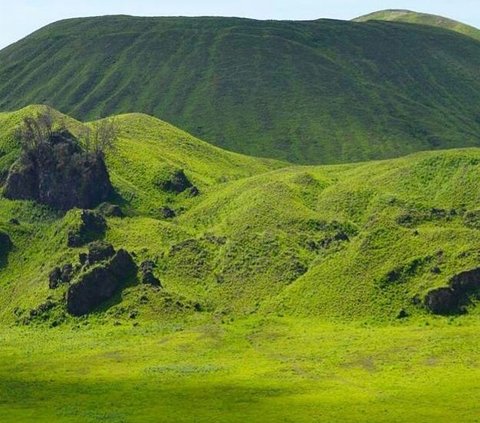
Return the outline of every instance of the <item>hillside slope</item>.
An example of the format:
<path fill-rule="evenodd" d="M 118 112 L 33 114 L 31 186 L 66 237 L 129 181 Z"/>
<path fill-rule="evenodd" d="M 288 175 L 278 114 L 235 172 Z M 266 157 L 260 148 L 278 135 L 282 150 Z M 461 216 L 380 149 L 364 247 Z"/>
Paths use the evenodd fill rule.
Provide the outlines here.
<path fill-rule="evenodd" d="M 142 112 L 159 117 L 205 140 L 233 151 L 303 163 L 333 163 L 393 157 L 421 150 L 478 145 L 480 92 L 480 42 L 445 29 L 390 22 L 346 22 L 326 20 L 306 22 L 259 21 L 230 18 L 145 18 L 111 16 L 107 17 L 66 20 L 48 26 L 0 52 L 0 109 L 9 111 L 34 103 L 47 103 L 66 113 L 83 120 L 121 113 Z"/>
<path fill-rule="evenodd" d="M 480 150 L 472 149 L 419 153 L 401 159 L 337 166 L 293 166 L 232 154 L 206 144 L 167 124 L 143 115 L 117 116 L 122 131 L 118 149 L 106 158 L 117 195 L 113 200 L 126 213 L 126 217 L 109 217 L 105 240 L 133 253 L 138 263 L 151 259 L 164 288 L 156 292 L 136 283 L 127 287 L 119 297 L 90 318 L 104 321 L 128 319 L 132 313 L 144 320 L 157 320 L 166 316 L 205 313 L 221 316 L 277 314 L 312 316 L 328 319 L 389 321 L 399 316 L 426 316 L 423 298 L 434 288 L 447 286 L 454 275 L 479 267 L 480 193 Z M 48 276 L 53 267 L 75 262 L 84 248 L 68 248 L 66 242 L 69 231 L 79 220 L 79 212 L 74 210 L 62 215 L 30 202 L 8 200 L 0 198 L 0 229 L 11 237 L 14 247 L 0 262 L 0 321 L 44 323 L 55 324 L 76 320 L 65 315 L 62 305 L 62 292 L 49 289 Z M 186 176 L 201 190 L 197 196 L 164 192 L 155 181 L 166 167 L 184 168 Z M 6 157 L 15 156 L 15 148 L 8 154 L 7 145 L 16 145 L 10 134 L 21 117 L 38 109 L 28 108 L 16 113 L 0 115 L 1 128 L 0 141 Z M 48 299 L 58 302 L 58 307 L 39 315 L 34 311 Z M 167 218 L 158 212 L 166 204 L 178 215 Z M 82 123 L 66 118 L 69 127 L 76 132 Z M 471 303 L 467 312 L 476 315 L 479 311 Z"/>
<path fill-rule="evenodd" d="M 381 21 L 400 22 L 433 26 L 451 30 L 468 36 L 477 40 L 480 40 L 480 30 L 472 26 L 450 19 L 440 16 L 406 10 L 385 10 L 376 12 L 353 19 L 357 22 L 365 22 L 375 20 Z"/>

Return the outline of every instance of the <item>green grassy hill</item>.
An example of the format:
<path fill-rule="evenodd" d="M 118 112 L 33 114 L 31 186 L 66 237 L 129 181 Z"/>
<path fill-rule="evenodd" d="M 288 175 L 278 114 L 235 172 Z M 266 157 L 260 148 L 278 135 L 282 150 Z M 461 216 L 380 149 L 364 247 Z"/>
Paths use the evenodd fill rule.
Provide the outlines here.
<path fill-rule="evenodd" d="M 158 263 L 158 275 L 166 288 L 148 308 L 139 302 L 143 289 L 137 286 L 127 289 L 124 300 L 96 317 L 109 320 L 112 313 L 127 319 L 129 309 L 141 309 L 145 319 L 154 319 L 173 310 L 165 306 L 166 298 L 179 298 L 179 313 L 189 304 L 200 304 L 200 309 L 231 316 L 259 313 L 278 313 L 346 320 L 394 320 L 402 309 L 413 317 L 427 315 L 421 300 L 431 288 L 447 285 L 451 276 L 478 266 L 478 248 L 476 216 L 480 194 L 477 182 L 480 171 L 480 152 L 474 149 L 419 153 L 401 159 L 347 165 L 308 167 L 252 158 L 220 150 L 154 118 L 143 115 L 122 115 L 116 117 L 122 133 L 118 149 L 107 157 L 112 181 L 117 192 L 117 202 L 128 215 L 124 218 L 109 218 L 106 240 L 135 253 L 138 261 L 150 259 Z M 3 320 L 14 321 L 55 294 L 48 289 L 48 274 L 55 266 L 76 260 L 78 249 L 66 247 L 67 232 L 80 218 L 75 210 L 60 216 L 36 204 L 2 199 L 0 203 L 1 226 L 13 239 L 15 247 L 0 273 L 0 307 Z M 181 168 L 201 192 L 198 197 L 164 192 L 157 186 L 158 174 Z M 30 107 L 17 112 L 0 115 L 4 173 L 18 152 L 11 135 L 20 118 L 38 108 Z M 159 211 L 164 205 L 178 212 L 174 219 L 165 219 Z M 82 123 L 66 118 L 73 131 L 79 131 Z M 50 322 L 58 318 L 56 314 L 46 318 Z M 14 217 L 22 223 L 17 225 L 10 222 Z"/>
<path fill-rule="evenodd" d="M 133 252 L 137 263 L 149 258 L 158 264 L 154 274 L 162 280 L 163 290 L 132 282 L 114 299 L 86 317 L 68 317 L 61 305 L 65 291 L 48 289 L 48 274 L 54 266 L 75 262 L 83 248 L 67 248 L 67 231 L 79 222 L 79 210 L 61 214 L 28 201 L 13 201 L 0 197 L 0 230 L 9 234 L 15 246 L 0 262 L 0 417 L 1 421 L 116 422 L 212 422 L 344 421 L 349 422 L 421 421 L 426 422 L 477 422 L 479 361 L 478 301 L 473 297 L 465 315 L 443 317 L 430 315 L 421 304 L 424 294 L 432 288 L 446 286 L 452 275 L 480 266 L 480 226 L 480 148 L 418 153 L 399 159 L 343 165 L 302 166 L 228 153 L 151 116 L 132 114 L 115 117 L 120 128 L 119 146 L 106 157 L 116 196 L 113 201 L 125 211 L 126 217 L 109 217 L 105 240 Z M 3 176 L 20 151 L 13 133 L 23 117 L 35 114 L 43 106 L 31 106 L 14 113 L 0 113 L 0 172 Z M 169 170 L 181 168 L 200 190 L 200 196 L 166 193 L 157 187 L 158 176 Z M 86 124 L 57 113 L 75 134 Z M 158 210 L 166 204 L 178 213 L 174 219 L 164 219 Z"/>
<path fill-rule="evenodd" d="M 258 21 L 232 18 L 141 18 L 122 16 L 61 20 L 0 51 L 0 109 L 9 111 L 34 103 L 48 104 L 79 119 L 86 120 L 122 113 L 143 112 L 170 122 L 211 143 L 241 153 L 302 163 L 335 163 L 394 157 L 422 150 L 475 146 L 479 144 L 480 122 L 478 113 L 480 102 L 480 45 L 477 41 L 446 29 L 392 22 L 346 22 L 327 20 L 304 22 Z"/>
<path fill-rule="evenodd" d="M 477 40 L 480 40 L 480 30 L 476 28 L 457 21 L 440 16 L 429 14 L 415 12 L 407 10 L 394 10 L 385 10 L 376 12 L 354 19 L 354 21 L 361 22 L 373 21 L 375 20 L 379 21 L 402 22 L 422 25 L 426 25 L 438 27 L 451 30 L 468 36 Z"/>

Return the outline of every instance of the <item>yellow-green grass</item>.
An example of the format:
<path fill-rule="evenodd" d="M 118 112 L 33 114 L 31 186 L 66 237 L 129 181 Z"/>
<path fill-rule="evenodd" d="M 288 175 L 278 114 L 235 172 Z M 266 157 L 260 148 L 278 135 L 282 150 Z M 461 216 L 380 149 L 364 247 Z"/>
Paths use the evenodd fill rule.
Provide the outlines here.
<path fill-rule="evenodd" d="M 308 319 L 253 318 L 221 324 L 219 319 L 203 318 L 189 321 L 161 321 L 154 325 L 126 326 L 83 326 L 48 330 L 8 329 L 2 331 L 0 355 L 0 419 L 5 422 L 57 421 L 68 422 L 330 422 L 478 422 L 479 334 L 477 321 L 433 321 L 387 327 L 372 327 L 356 325 L 331 325 Z"/>

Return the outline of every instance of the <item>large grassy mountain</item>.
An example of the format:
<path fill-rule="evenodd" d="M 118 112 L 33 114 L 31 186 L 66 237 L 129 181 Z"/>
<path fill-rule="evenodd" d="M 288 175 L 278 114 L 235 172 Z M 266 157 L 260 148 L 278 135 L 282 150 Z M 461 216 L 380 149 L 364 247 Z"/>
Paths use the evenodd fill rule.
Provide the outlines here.
<path fill-rule="evenodd" d="M 391 9 L 376 12 L 353 19 L 357 22 L 378 21 L 402 22 L 422 25 L 426 25 L 438 27 L 451 30 L 471 37 L 477 40 L 480 40 L 480 30 L 476 28 L 457 21 L 440 16 L 406 10 Z"/>
<path fill-rule="evenodd" d="M 453 275 L 478 267 L 480 242 L 478 236 L 480 153 L 475 149 L 420 153 L 400 159 L 351 165 L 305 167 L 251 158 L 220 150 L 154 118 L 143 115 L 124 115 L 116 117 L 122 132 L 118 149 L 106 158 L 117 195 L 115 200 L 127 214 L 126 218 L 110 217 L 105 238 L 115 246 L 134 252 L 139 262 L 148 259 L 159 264 L 156 271 L 165 288 L 146 305 L 141 300 L 145 287 L 135 285 L 127 289 L 120 298 L 93 318 L 126 318 L 135 309 L 145 319 L 158 320 L 163 315 L 193 312 L 191 304 L 199 304 L 198 310 L 229 316 L 272 313 L 295 314 L 346 320 L 394 320 L 401 310 L 411 316 L 425 316 L 422 298 L 432 288 L 446 286 Z M 80 248 L 66 248 L 67 233 L 79 220 L 78 210 L 59 215 L 34 203 L 0 199 L 0 228 L 9 234 L 15 247 L 9 254 L 0 272 L 0 318 L 10 322 L 23 318 L 50 297 L 61 303 L 61 293 L 48 289 L 48 274 L 55 266 L 75 262 Z M 38 110 L 32 107 L 13 113 L 0 114 L 4 171 L 19 152 L 12 134 L 21 117 Z M 188 178 L 201 190 L 198 197 L 164 192 L 155 181 L 165 170 L 183 168 Z M 64 309 L 60 306 L 44 317 L 49 322 L 65 319 Z M 158 210 L 166 204 L 178 213 L 174 219 L 166 219 Z M 72 131 L 79 131 L 83 123 L 65 118 Z M 474 306 L 469 313 L 477 313 Z"/>
<path fill-rule="evenodd" d="M 48 26 L 0 52 L 0 109 L 11 110 L 35 103 L 47 103 L 79 119 L 94 119 L 117 113 L 142 112 L 164 119 L 210 142 L 234 151 L 304 163 L 333 163 L 392 157 L 421 150 L 478 145 L 480 93 L 480 43 L 471 38 L 442 28 L 391 22 L 347 22 L 324 20 L 305 22 L 260 21 L 228 18 L 141 18 L 122 16 L 66 20 Z"/>

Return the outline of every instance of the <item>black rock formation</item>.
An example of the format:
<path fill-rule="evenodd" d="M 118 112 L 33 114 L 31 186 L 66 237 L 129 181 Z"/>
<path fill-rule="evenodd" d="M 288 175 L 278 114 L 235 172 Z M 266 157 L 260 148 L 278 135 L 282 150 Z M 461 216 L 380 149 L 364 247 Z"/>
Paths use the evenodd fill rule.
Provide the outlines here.
<path fill-rule="evenodd" d="M 5 257 L 9 253 L 13 246 L 13 244 L 8 234 L 2 231 L 0 231 L 0 257 Z"/>
<path fill-rule="evenodd" d="M 154 262 L 152 261 L 143 261 L 140 266 L 141 276 L 141 280 L 143 284 L 145 284 L 160 288 L 162 288 L 162 285 L 160 281 L 154 274 L 154 269 L 156 266 Z"/>
<path fill-rule="evenodd" d="M 134 276 L 137 271 L 137 267 L 130 254 L 124 250 L 120 250 L 107 262 L 90 268 L 78 278 L 77 282 L 73 283 L 68 289 L 66 298 L 67 306 L 67 311 L 74 316 L 81 316 L 89 313 L 106 301 L 112 298 L 123 286 L 128 279 Z"/>
<path fill-rule="evenodd" d="M 82 210 L 80 216 L 80 223 L 78 227 L 71 229 L 68 233 L 67 243 L 68 247 L 80 247 L 104 235 L 107 228 L 107 224 L 105 218 L 96 212 L 88 210 Z"/>
<path fill-rule="evenodd" d="M 81 208 L 94 208 L 108 198 L 113 190 L 102 154 L 88 153 L 82 150 L 74 136 L 67 131 L 51 134 L 49 139 L 33 148 L 24 151 L 21 156 L 10 169 L 5 186 L 4 194 L 6 198 L 20 200 L 32 200 L 49 206 L 55 209 L 65 211 L 76 207 Z"/>
<path fill-rule="evenodd" d="M 459 273 L 450 279 L 448 287 L 439 288 L 429 291 L 425 298 L 425 305 L 430 312 L 441 315 L 448 315 L 459 314 L 465 311 L 465 307 L 469 304 L 471 298 L 480 294 L 480 268 L 476 268 L 471 270 Z"/>

